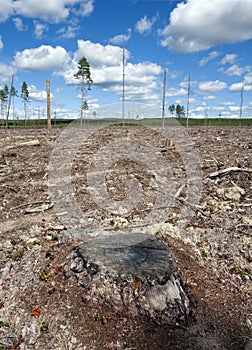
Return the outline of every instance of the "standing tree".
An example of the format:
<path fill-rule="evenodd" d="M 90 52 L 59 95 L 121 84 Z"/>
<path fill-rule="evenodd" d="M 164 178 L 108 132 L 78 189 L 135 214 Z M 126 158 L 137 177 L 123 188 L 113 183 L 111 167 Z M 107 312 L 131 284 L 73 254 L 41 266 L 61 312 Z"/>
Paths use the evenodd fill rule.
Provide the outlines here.
<path fill-rule="evenodd" d="M 7 85 L 5 85 L 3 89 L 0 90 L 0 94 L 1 110 L 1 115 L 3 121 L 4 119 L 4 112 L 8 98 L 9 90 Z"/>
<path fill-rule="evenodd" d="M 173 104 L 169 106 L 168 109 L 172 116 L 173 117 L 175 110 L 175 105 Z"/>
<path fill-rule="evenodd" d="M 185 116 L 185 110 L 184 106 L 177 105 L 176 108 L 176 114 L 178 118 L 186 117 Z"/>
<path fill-rule="evenodd" d="M 27 124 L 27 104 L 29 101 L 29 94 L 28 87 L 26 83 L 27 82 L 23 82 L 21 92 L 21 97 L 23 101 L 24 105 L 25 122 L 25 128 Z"/>
<path fill-rule="evenodd" d="M 87 84 L 89 91 L 91 86 L 91 85 L 93 82 L 92 77 L 91 79 L 90 65 L 86 58 L 84 57 L 82 57 L 78 62 L 78 67 L 77 65 L 78 70 L 74 75 L 75 78 L 80 79 L 81 79 L 81 89 L 82 93 L 81 100 L 81 123 L 82 125 L 83 118 L 83 114 L 84 110 L 87 110 L 87 103 L 88 102 L 84 101 L 85 89 L 85 83 Z"/>
<path fill-rule="evenodd" d="M 18 92 L 14 86 L 12 86 L 10 90 L 10 94 L 12 98 L 12 106 L 13 120 L 13 124 L 14 126 L 14 121 L 15 109 L 15 105 L 14 101 L 15 97 L 18 97 Z"/>

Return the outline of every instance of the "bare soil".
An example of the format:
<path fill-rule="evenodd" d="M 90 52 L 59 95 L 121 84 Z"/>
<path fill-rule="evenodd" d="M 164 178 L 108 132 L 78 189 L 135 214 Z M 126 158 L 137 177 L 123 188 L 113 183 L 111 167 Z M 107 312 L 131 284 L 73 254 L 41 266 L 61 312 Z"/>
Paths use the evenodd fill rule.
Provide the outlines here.
<path fill-rule="evenodd" d="M 147 129 L 110 127 L 101 129 L 89 137 L 76 154 L 72 168 L 73 178 L 73 194 L 87 220 L 81 224 L 85 230 L 89 224 L 92 230 L 98 225 L 113 234 L 135 228 L 140 232 L 146 232 L 160 236 L 170 249 L 184 280 L 193 308 L 188 324 L 184 327 L 159 326 L 145 319 L 130 318 L 126 313 L 117 314 L 107 307 L 96 309 L 92 303 L 84 298 L 84 292 L 71 268 L 72 250 L 84 240 L 67 233 L 68 228 L 57 209 L 48 186 L 49 158 L 63 129 L 53 129 L 50 134 L 45 130 L 0 130 L 0 349 L 74 349 L 78 350 L 123 349 L 141 349 L 252 350 L 251 282 L 252 278 L 252 169 L 252 128 L 230 127 L 193 127 L 187 129 L 195 151 L 199 152 L 200 160 L 202 189 L 199 203 L 190 206 L 191 217 L 187 219 L 184 227 L 180 230 L 183 219 L 183 207 L 188 207 L 189 199 L 185 200 L 187 174 L 181 157 L 175 146 L 166 142 L 159 132 Z M 153 185 L 153 175 L 142 162 L 118 160 L 106 178 L 108 192 L 113 200 L 120 201 L 125 194 L 125 180 L 133 175 L 140 182 L 145 195 L 142 202 L 129 214 L 116 215 L 99 207 L 90 196 L 87 187 L 86 171 L 92 157 L 99 149 L 119 135 L 137 138 L 143 142 L 151 142 L 171 165 L 178 185 L 173 194 L 179 195 L 172 202 L 165 219 L 161 222 L 140 226 L 155 202 L 155 189 Z M 230 167 L 236 167 L 245 171 L 232 171 L 211 177 L 212 173 Z M 39 145 L 24 144 L 38 139 Z"/>

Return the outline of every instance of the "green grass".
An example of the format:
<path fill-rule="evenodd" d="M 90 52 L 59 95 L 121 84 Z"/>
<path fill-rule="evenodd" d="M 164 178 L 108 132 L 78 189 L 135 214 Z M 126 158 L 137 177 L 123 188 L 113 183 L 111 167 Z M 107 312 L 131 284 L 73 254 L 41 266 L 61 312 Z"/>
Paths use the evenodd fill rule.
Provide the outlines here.
<path fill-rule="evenodd" d="M 148 126 L 162 126 L 162 118 L 147 118 L 139 120 L 125 119 L 123 124 L 122 119 L 116 118 L 102 118 L 100 119 L 85 119 L 82 124 L 85 126 L 102 126 L 100 127 L 109 126 L 133 126 L 137 125 Z M 219 126 L 230 126 L 234 127 L 239 126 L 252 126 L 252 118 L 242 119 L 207 118 L 209 119 L 189 119 L 189 126 L 202 126 L 206 127 L 210 126 L 214 127 Z M 33 128 L 37 129 L 42 128 L 47 128 L 47 120 L 45 119 L 38 120 L 28 119 L 26 127 L 29 128 Z M 165 118 L 165 127 L 169 127 L 178 123 L 183 126 L 186 126 L 186 118 Z M 52 128 L 59 127 L 65 127 L 74 121 L 72 119 L 53 119 L 51 123 Z M 8 128 L 24 128 L 25 126 L 24 120 L 9 120 L 8 124 Z M 0 128 L 5 128 L 5 124 L 3 119 L 0 124 Z M 80 123 L 79 119 L 75 120 L 76 126 Z"/>

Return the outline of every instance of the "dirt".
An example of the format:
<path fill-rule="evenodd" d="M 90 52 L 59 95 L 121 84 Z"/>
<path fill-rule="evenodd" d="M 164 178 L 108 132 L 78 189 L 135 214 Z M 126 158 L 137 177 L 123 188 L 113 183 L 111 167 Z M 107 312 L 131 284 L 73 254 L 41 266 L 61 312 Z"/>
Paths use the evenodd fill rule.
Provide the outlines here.
<path fill-rule="evenodd" d="M 252 244 L 252 157 L 251 128 L 196 127 L 188 128 L 182 144 L 186 157 L 169 135 L 169 143 L 159 129 L 106 127 L 93 132 L 76 151 L 71 169 L 73 195 L 83 215 L 78 226 L 87 233 L 102 228 L 107 235 L 135 230 L 158 235 L 171 251 L 181 274 L 191 301 L 193 311 L 187 325 L 180 327 L 159 326 L 143 318 L 132 318 L 126 313 L 117 314 L 107 307 L 98 310 L 84 298 L 84 292 L 71 268 L 73 248 L 88 238 L 71 234 L 74 225 L 65 213 L 60 211 L 53 192 L 49 185 L 51 156 L 56 147 L 58 138 L 64 136 L 64 129 L 54 129 L 50 132 L 34 129 L 0 130 L 0 340 L 0 349 L 77 349 L 81 350 L 104 349 L 199 349 L 250 350 L 252 346 L 251 282 Z M 155 204 L 159 189 L 155 188 L 158 169 L 148 169 L 148 159 L 138 157 L 131 159 L 117 159 L 109 168 L 105 176 L 106 188 L 112 202 L 120 203 L 128 192 L 127 179 L 136 179 L 141 185 L 141 190 L 144 194 L 140 203 L 128 213 L 120 212 L 115 213 L 100 204 L 101 198 L 90 195 L 86 173 L 95 154 L 100 150 L 109 153 L 104 147 L 117 139 L 136 139 L 141 148 L 144 142 L 152 145 L 158 153 L 154 158 L 167 161 L 170 167 L 172 187 L 166 203 L 163 196 L 158 208 Z M 190 188 L 187 169 L 195 159 L 200 163 L 196 178 L 192 176 L 191 181 L 196 187 L 198 196 L 186 195 Z M 242 171 L 231 171 L 211 177 L 211 173 L 235 166 Z M 64 193 L 64 181 L 58 187 Z M 64 147 L 70 147 L 67 138 Z M 26 142 L 37 140 L 34 145 Z"/>

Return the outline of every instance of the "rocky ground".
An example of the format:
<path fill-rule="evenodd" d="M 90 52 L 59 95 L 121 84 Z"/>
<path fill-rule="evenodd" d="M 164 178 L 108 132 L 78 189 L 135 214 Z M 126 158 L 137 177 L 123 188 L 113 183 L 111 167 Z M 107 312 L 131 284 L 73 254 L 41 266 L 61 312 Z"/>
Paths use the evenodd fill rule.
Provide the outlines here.
<path fill-rule="evenodd" d="M 50 171 L 56 171 L 50 155 L 57 154 L 57 139 L 63 136 L 66 155 L 71 142 L 60 128 L 49 133 L 45 130 L 0 130 L 0 349 L 74 349 L 78 350 L 109 349 L 199 349 L 252 350 L 251 280 L 252 210 L 252 151 L 251 128 L 193 127 L 188 129 L 179 142 L 176 137 L 177 128 L 167 134 L 169 141 L 160 131 L 147 128 L 130 128 L 109 127 L 93 131 L 75 153 L 71 166 L 71 192 L 83 217 L 71 218 L 57 203 L 57 193 L 65 191 L 63 175 L 56 192 L 50 188 Z M 188 324 L 182 327 L 159 326 L 143 318 L 132 318 L 125 313 L 117 313 L 107 307 L 97 308 L 83 297 L 84 291 L 71 267 L 73 248 L 89 237 L 72 233 L 77 221 L 80 229 L 93 234 L 112 234 L 132 232 L 148 233 L 159 236 L 169 248 L 183 277 L 193 308 Z M 105 146 L 121 139 L 127 140 L 135 139 L 141 154 L 145 142 L 156 148 L 152 164 L 147 158 L 135 157 L 134 150 L 130 150 L 128 159 L 115 158 L 114 164 L 109 163 L 105 178 L 107 192 L 114 203 L 119 203 L 117 211 L 106 209 L 99 196 L 95 199 L 95 189 L 88 189 L 90 182 L 86 174 L 94 155 L 100 150 L 106 153 L 108 159 L 114 159 L 114 154 Z M 123 211 L 119 205 L 127 193 L 128 180 L 137 179 L 143 194 L 140 203 L 127 212 Z M 160 189 L 159 172 L 156 168 L 163 160 L 167 161 L 171 182 L 170 188 Z M 160 194 L 161 201 L 155 204 Z M 63 166 L 66 157 L 62 157 Z"/>

